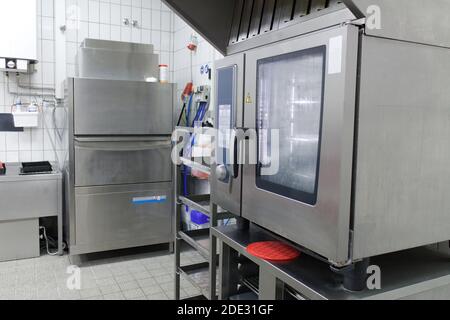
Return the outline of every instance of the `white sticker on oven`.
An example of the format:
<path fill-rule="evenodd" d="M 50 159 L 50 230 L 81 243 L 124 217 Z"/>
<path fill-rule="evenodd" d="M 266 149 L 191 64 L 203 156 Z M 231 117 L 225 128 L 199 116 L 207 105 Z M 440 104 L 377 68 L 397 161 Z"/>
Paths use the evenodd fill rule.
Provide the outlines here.
<path fill-rule="evenodd" d="M 337 74 L 342 72 L 342 64 L 343 42 L 343 37 L 341 36 L 337 36 L 339 37 L 334 37 L 330 39 L 329 44 L 329 53 L 328 70 L 328 74 Z"/>
<path fill-rule="evenodd" d="M 219 108 L 219 124 L 218 122 L 219 130 L 219 148 L 229 148 L 230 140 L 229 142 L 230 137 L 231 131 L 230 132 L 232 121 L 232 106 L 230 105 L 220 105 Z"/>

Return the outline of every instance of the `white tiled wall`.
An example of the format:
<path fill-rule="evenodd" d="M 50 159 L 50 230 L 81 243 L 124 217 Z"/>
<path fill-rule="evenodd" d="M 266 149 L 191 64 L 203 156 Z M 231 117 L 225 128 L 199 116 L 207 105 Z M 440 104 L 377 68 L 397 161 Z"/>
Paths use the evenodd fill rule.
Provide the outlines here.
<path fill-rule="evenodd" d="M 223 57 L 220 53 L 213 48 L 210 44 L 197 34 L 181 19 L 174 14 L 174 24 L 173 28 L 174 34 L 174 58 L 173 60 L 174 82 L 178 85 L 179 97 L 186 83 L 193 79 L 195 85 L 213 85 L 207 74 L 202 75 L 200 71 L 202 66 L 208 65 L 208 66 L 213 69 L 214 61 Z M 197 50 L 192 56 L 192 72 L 191 69 L 191 64 L 190 53 L 187 46 L 193 34 L 197 36 L 199 41 Z"/>
<path fill-rule="evenodd" d="M 177 85 L 180 94 L 187 82 L 191 80 L 190 53 L 186 47 L 194 31 L 173 13 L 159 0 L 66 0 L 66 54 L 67 76 L 75 76 L 75 57 L 77 49 L 85 37 L 108 40 L 127 41 L 154 44 L 156 52 L 160 54 L 160 62 L 169 64 L 171 71 L 171 78 Z M 42 127 L 35 129 L 27 129 L 22 133 L 0 133 L 0 161 L 15 162 L 48 160 L 52 161 L 56 160 L 51 141 L 58 145 L 57 133 L 56 129 L 50 129 L 50 137 Z M 50 87 L 55 85 L 55 49 L 55 32 L 60 32 L 54 28 L 54 1 L 64 0 L 38 0 L 38 54 L 39 62 L 36 73 L 22 79 L 22 83 Z M 207 75 L 200 75 L 200 67 L 207 64 L 213 68 L 213 61 L 221 57 L 205 40 L 199 37 L 199 46 L 197 52 L 193 54 L 193 80 L 196 85 L 211 84 Z M 7 79 L 2 72 L 0 78 L 0 112 L 8 112 L 16 97 L 8 93 L 7 84 Z M 122 22 L 124 18 L 138 21 L 138 28 L 126 26 Z M 15 76 L 11 76 L 11 89 L 15 91 Z M 29 102 L 31 98 L 23 96 L 21 101 Z M 51 120 L 46 123 L 51 126 Z"/>

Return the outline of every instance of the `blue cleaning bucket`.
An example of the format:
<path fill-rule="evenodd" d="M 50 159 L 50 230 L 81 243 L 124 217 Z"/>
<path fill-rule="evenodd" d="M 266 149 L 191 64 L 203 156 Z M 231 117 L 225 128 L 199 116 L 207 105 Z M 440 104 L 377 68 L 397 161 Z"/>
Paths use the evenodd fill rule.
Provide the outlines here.
<path fill-rule="evenodd" d="M 209 217 L 198 211 L 193 210 L 192 209 L 190 213 L 191 221 L 194 223 L 198 225 L 203 225 L 209 223 L 210 220 Z"/>

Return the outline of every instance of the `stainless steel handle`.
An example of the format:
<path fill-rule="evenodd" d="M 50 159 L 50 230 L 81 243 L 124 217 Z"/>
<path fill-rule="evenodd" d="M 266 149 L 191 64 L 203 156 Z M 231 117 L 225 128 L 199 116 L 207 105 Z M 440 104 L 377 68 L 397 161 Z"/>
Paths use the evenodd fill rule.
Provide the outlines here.
<path fill-rule="evenodd" d="M 116 136 L 118 137 L 81 137 L 79 136 L 74 138 L 75 141 L 83 143 L 88 142 L 88 143 L 95 142 L 108 142 L 106 143 L 115 142 L 170 142 L 170 138 L 162 137 L 132 137 L 134 136 L 126 137 L 122 137 Z"/>
<path fill-rule="evenodd" d="M 75 141 L 75 148 L 83 150 L 101 151 L 116 152 L 144 151 L 166 148 L 171 148 L 171 142 L 141 142 L 143 141 L 135 142 L 83 142 Z"/>

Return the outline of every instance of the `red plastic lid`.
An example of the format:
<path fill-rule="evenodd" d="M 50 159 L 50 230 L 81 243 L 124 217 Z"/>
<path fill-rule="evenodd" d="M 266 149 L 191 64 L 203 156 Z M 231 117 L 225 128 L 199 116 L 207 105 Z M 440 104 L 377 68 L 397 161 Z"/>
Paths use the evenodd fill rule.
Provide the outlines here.
<path fill-rule="evenodd" d="M 168 65 L 166 64 L 160 64 L 159 67 L 168 67 Z"/>
<path fill-rule="evenodd" d="M 256 257 L 260 258 L 264 260 L 275 261 L 281 261 L 285 262 L 294 260 L 299 257 L 301 253 L 299 251 L 284 243 L 276 241 L 270 241 L 266 242 L 259 242 L 251 244 L 247 247 L 247 252 L 252 255 Z"/>

